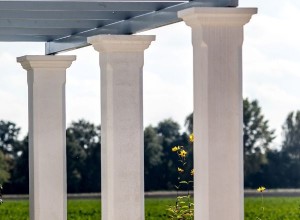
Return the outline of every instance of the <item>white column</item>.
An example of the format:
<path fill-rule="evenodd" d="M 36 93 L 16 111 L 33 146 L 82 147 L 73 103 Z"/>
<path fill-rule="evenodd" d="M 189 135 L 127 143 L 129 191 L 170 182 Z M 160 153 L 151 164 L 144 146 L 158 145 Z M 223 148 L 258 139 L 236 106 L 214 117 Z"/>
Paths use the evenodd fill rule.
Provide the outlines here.
<path fill-rule="evenodd" d="M 27 72 L 28 88 L 28 93 L 29 99 L 28 103 L 29 121 L 29 165 L 30 187 L 30 220 L 67 220 L 66 187 L 66 170 L 65 109 L 65 92 L 66 70 L 76 58 L 75 56 L 24 56 L 17 59 L 17 60 Z"/>
<path fill-rule="evenodd" d="M 88 40 L 100 54 L 101 82 L 101 141 L 102 191 L 102 220 L 140 220 L 144 219 L 144 169 L 143 116 L 143 73 L 144 51 L 156 37 L 154 36 L 113 36 L 98 36 L 89 38 Z"/>
<path fill-rule="evenodd" d="M 256 13 L 257 9 L 251 8 L 192 8 L 179 12 L 178 15 L 192 28 L 192 39 L 194 55 L 194 132 L 195 136 L 194 151 L 194 160 L 195 176 L 194 189 L 195 211 L 195 220 L 240 220 L 244 219 L 243 197 L 243 158 L 242 135 L 242 57 L 243 27 L 250 19 L 252 15 Z"/>

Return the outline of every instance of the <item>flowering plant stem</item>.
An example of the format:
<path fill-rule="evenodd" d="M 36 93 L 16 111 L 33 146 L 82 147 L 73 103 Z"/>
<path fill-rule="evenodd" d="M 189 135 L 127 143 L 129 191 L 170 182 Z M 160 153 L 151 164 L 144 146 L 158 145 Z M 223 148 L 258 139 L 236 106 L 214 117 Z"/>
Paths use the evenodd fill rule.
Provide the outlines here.
<path fill-rule="evenodd" d="M 258 188 L 257 191 L 261 193 L 261 218 L 257 217 L 256 218 L 256 219 L 261 220 L 263 219 L 264 215 L 264 208 L 265 210 L 264 206 L 264 202 L 263 193 L 266 189 L 266 188 L 262 186 Z"/>
<path fill-rule="evenodd" d="M 188 174 L 187 169 L 188 169 L 186 159 L 188 153 L 186 152 L 184 147 L 182 146 L 176 146 L 172 148 L 172 151 L 177 153 L 179 160 L 178 158 L 179 165 L 177 169 L 178 173 L 178 182 L 175 186 L 177 194 L 177 196 L 175 206 L 170 206 L 167 210 L 169 213 L 169 219 L 184 220 L 192 220 L 194 217 L 194 205 L 191 200 L 190 190 L 191 184 L 193 187 L 193 182 L 190 177 L 194 175 L 194 169 L 191 170 L 189 175 L 185 175 Z M 185 196 L 179 196 L 179 190 L 183 188 L 187 190 L 187 195 Z M 192 144 L 191 138 L 190 136 L 190 141 Z"/>

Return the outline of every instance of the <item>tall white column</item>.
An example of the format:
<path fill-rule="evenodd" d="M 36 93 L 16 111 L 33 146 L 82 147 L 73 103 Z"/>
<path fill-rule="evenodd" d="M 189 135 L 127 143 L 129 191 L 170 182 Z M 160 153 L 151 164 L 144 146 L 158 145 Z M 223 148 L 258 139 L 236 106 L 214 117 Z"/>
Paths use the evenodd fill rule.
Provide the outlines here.
<path fill-rule="evenodd" d="M 195 211 L 195 220 L 240 220 L 244 219 L 243 197 L 243 158 L 242 135 L 242 57 L 243 27 L 258 10 L 254 8 L 193 8 L 180 11 L 178 15 L 192 28 L 192 39 L 194 55 L 194 132 L 195 136 L 194 149 L 194 160 L 195 176 L 194 189 Z"/>
<path fill-rule="evenodd" d="M 154 36 L 108 36 L 98 36 L 89 38 L 88 40 L 100 54 L 101 82 L 101 141 L 102 191 L 102 220 L 140 220 L 144 219 L 144 165 L 143 120 L 143 73 L 144 51 L 156 37 Z"/>
<path fill-rule="evenodd" d="M 75 56 L 24 56 L 17 59 L 17 60 L 27 72 L 28 88 L 28 93 L 29 99 L 28 103 L 29 121 L 29 165 L 30 187 L 30 220 L 67 220 L 67 210 L 66 197 L 67 193 L 66 186 L 66 142 L 65 137 L 66 133 L 65 122 L 65 92 L 66 70 L 76 58 Z"/>

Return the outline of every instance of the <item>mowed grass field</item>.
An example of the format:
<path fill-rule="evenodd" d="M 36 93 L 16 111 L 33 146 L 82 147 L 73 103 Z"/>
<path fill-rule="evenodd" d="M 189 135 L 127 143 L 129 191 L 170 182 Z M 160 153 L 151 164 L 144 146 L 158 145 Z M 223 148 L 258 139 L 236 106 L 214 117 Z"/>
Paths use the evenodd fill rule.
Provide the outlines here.
<path fill-rule="evenodd" d="M 264 198 L 264 210 L 262 213 L 261 204 L 261 198 L 245 198 L 245 220 L 256 220 L 259 218 L 262 220 L 300 220 L 300 198 Z M 68 200 L 68 220 L 99 220 L 101 215 L 100 210 L 100 201 L 96 200 Z M 0 220 L 29 220 L 29 210 L 28 212 L 29 205 L 28 201 L 5 201 L 0 207 Z M 145 210 L 146 220 L 152 220 L 167 219 L 167 217 L 165 209 L 170 205 L 174 204 L 174 199 L 146 199 L 146 208 Z"/>

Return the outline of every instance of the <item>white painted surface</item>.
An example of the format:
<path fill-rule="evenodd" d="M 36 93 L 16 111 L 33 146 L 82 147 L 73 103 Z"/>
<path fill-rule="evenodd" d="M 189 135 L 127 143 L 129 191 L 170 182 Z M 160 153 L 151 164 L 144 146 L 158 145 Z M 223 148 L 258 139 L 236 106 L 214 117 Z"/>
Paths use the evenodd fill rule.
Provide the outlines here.
<path fill-rule="evenodd" d="M 257 10 L 253 8 L 192 8 L 179 12 L 179 16 L 192 28 L 192 39 L 194 54 L 194 132 L 195 136 L 194 151 L 195 180 L 194 184 L 195 214 L 195 220 L 244 220 L 243 188 L 243 159 L 242 136 L 242 57 L 243 27 Z"/>
<path fill-rule="evenodd" d="M 113 36 L 98 36 L 89 38 L 88 40 L 100 54 L 101 82 L 101 141 L 102 191 L 102 220 L 140 220 L 144 219 L 144 157 L 143 124 L 143 73 L 144 51 L 156 37 L 154 36 Z"/>
<path fill-rule="evenodd" d="M 26 56 L 16 59 L 27 72 L 28 85 L 29 131 L 29 158 L 30 192 L 30 220 L 67 220 L 67 210 L 66 197 L 67 193 L 66 184 L 66 170 L 65 109 L 65 92 L 66 70 L 76 58 L 75 56 Z"/>

